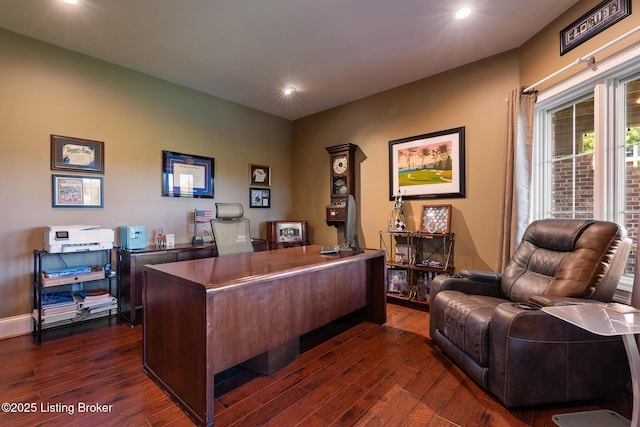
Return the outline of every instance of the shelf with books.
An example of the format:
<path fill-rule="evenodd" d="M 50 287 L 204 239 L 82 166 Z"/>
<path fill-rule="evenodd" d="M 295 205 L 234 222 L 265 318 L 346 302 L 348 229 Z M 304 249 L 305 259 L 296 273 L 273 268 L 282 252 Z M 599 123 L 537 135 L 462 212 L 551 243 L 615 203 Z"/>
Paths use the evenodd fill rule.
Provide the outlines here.
<path fill-rule="evenodd" d="M 113 249 L 95 251 L 67 253 L 50 253 L 39 250 L 34 250 L 33 293 L 33 336 L 39 346 L 42 341 L 42 331 L 77 324 L 91 320 L 118 316 L 119 310 L 118 298 L 119 292 L 119 279 L 111 268 Z"/>

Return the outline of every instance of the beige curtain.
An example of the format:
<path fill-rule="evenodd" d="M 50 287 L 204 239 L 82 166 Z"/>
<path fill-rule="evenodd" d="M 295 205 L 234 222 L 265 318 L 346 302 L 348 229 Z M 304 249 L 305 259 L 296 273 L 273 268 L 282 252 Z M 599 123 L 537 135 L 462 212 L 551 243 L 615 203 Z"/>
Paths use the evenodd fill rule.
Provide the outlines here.
<path fill-rule="evenodd" d="M 529 222 L 529 208 L 530 198 L 532 145 L 533 135 L 533 115 L 536 96 L 535 93 L 522 93 L 522 89 L 514 89 L 507 98 L 508 106 L 505 159 L 505 177 L 502 201 L 502 211 L 501 226 L 499 230 L 497 271 L 503 271 Z"/>

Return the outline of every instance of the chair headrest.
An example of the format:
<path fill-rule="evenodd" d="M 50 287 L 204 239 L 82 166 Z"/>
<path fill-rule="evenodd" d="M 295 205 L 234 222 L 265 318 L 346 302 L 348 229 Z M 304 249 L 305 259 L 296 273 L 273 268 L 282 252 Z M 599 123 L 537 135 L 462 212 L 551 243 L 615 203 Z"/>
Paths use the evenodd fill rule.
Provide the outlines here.
<path fill-rule="evenodd" d="M 244 214 L 244 210 L 242 204 L 238 203 L 215 203 L 216 209 L 216 218 L 221 219 L 235 219 L 242 218 Z"/>

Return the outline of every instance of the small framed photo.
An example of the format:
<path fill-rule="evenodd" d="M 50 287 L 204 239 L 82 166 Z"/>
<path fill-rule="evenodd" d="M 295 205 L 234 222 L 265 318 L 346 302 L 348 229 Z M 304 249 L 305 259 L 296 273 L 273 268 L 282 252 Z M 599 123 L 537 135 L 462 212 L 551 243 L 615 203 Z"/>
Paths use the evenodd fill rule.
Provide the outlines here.
<path fill-rule="evenodd" d="M 80 176 L 52 175 L 52 189 L 53 207 L 86 208 L 103 208 L 103 195 L 104 193 L 102 177 Z"/>
<path fill-rule="evenodd" d="M 424 205 L 422 208 L 422 212 L 420 226 L 420 233 L 437 234 L 450 234 L 451 212 L 451 207 L 450 203 L 445 205 Z"/>
<path fill-rule="evenodd" d="M 249 203 L 250 208 L 270 208 L 270 189 L 258 188 L 249 188 L 250 204 Z"/>
<path fill-rule="evenodd" d="M 58 170 L 104 174 L 104 142 L 56 135 L 51 135 L 51 170 Z"/>
<path fill-rule="evenodd" d="M 249 164 L 250 181 L 250 185 L 257 186 L 271 186 L 271 169 L 269 166 Z"/>
<path fill-rule="evenodd" d="M 399 293 L 404 294 L 408 293 L 408 275 L 406 269 L 387 269 L 387 288 L 388 292 Z"/>

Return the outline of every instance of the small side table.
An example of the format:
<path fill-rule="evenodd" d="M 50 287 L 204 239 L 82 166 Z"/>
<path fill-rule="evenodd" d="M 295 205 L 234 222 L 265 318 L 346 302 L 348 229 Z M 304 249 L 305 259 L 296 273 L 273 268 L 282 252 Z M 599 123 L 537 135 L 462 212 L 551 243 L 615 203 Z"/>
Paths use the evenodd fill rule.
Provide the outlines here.
<path fill-rule="evenodd" d="M 609 308 L 607 304 L 588 303 L 582 304 L 547 307 L 543 307 L 542 311 L 595 334 L 606 336 L 622 336 L 628 358 L 632 381 L 633 401 L 632 422 L 612 411 L 603 410 L 554 415 L 553 420 L 557 425 L 562 427 L 607 425 L 611 426 L 640 427 L 640 354 L 636 340 L 635 335 L 640 333 L 640 312 L 629 306 L 613 303 L 609 306 L 617 309 Z M 623 312 L 616 307 L 628 307 L 629 312 Z"/>

